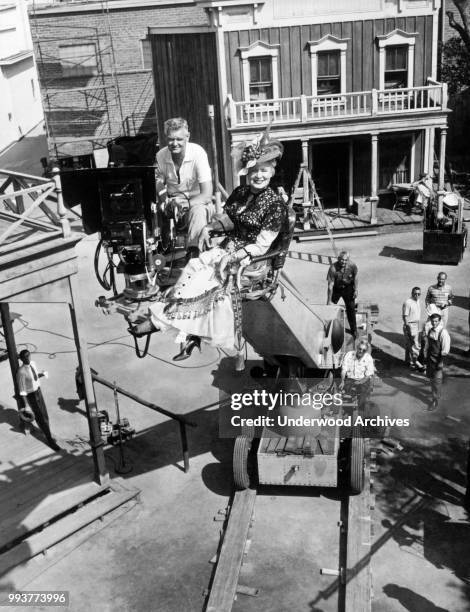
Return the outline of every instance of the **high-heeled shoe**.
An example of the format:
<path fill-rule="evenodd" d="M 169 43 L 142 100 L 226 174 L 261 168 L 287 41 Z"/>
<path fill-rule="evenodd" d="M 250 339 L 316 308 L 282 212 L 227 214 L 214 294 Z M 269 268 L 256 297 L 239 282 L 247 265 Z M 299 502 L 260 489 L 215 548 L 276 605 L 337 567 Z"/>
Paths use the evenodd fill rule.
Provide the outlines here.
<path fill-rule="evenodd" d="M 136 325 L 130 324 L 128 328 L 129 333 L 136 338 L 142 338 L 159 330 L 155 327 L 150 319 L 148 319 Z"/>
<path fill-rule="evenodd" d="M 173 361 L 181 361 L 189 358 L 191 355 L 195 347 L 199 348 L 199 352 L 201 352 L 201 338 L 194 335 L 189 335 L 185 343 L 181 347 L 181 349 L 179 353 L 173 357 Z"/>

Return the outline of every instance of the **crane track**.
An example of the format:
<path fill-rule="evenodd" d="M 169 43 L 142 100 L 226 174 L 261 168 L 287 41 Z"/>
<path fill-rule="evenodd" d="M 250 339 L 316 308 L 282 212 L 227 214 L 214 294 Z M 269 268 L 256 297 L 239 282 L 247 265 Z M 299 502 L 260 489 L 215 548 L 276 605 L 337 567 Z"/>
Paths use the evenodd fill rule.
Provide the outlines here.
<path fill-rule="evenodd" d="M 328 602 L 328 609 L 340 612 L 370 612 L 372 595 L 370 564 L 371 530 L 371 489 L 372 481 L 370 477 L 369 444 L 366 440 L 365 486 L 361 494 L 351 496 L 345 492 L 340 493 L 336 502 L 339 506 L 336 515 L 336 522 L 339 528 L 337 558 L 337 567 L 321 568 L 322 577 L 315 578 L 315 573 L 311 573 L 311 596 L 300 609 L 314 610 Z M 258 491 L 254 488 L 234 492 L 229 506 L 218 552 L 215 558 L 215 567 L 205 606 L 205 612 L 230 612 L 236 599 L 236 610 L 255 610 L 273 612 L 272 607 L 262 608 L 262 590 L 255 606 L 250 596 L 258 596 L 257 588 L 247 587 L 239 583 L 240 572 L 245 561 L 250 558 L 251 533 L 254 525 L 254 516 Z M 332 576 L 333 580 L 324 590 L 319 589 L 325 582 L 325 576 Z M 251 549 L 252 553 L 257 545 L 255 536 Z M 291 495 L 287 491 L 288 487 L 283 487 L 283 495 Z M 316 503 L 321 504 L 321 497 L 314 498 Z M 263 580 L 262 572 L 258 574 L 261 585 Z M 282 511 L 283 502 L 276 500 Z M 292 588 L 297 588 L 293 575 Z M 291 489 L 292 497 L 296 497 L 295 489 Z M 320 530 L 322 525 L 315 525 Z M 311 514 L 315 516 L 315 508 Z M 262 549 L 266 552 L 266 546 Z"/>

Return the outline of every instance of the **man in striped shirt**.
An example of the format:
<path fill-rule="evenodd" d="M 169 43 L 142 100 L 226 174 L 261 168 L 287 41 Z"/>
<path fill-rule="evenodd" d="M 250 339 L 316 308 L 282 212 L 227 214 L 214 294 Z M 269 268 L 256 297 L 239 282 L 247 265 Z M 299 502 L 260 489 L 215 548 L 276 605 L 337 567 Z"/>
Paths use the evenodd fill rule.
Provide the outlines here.
<path fill-rule="evenodd" d="M 441 323 L 443 328 L 447 327 L 449 307 L 452 305 L 453 296 L 452 287 L 446 283 L 447 275 L 445 272 L 440 272 L 437 277 L 437 282 L 435 285 L 431 285 L 428 289 L 425 301 L 426 306 L 434 304 L 440 312 L 441 316 Z"/>

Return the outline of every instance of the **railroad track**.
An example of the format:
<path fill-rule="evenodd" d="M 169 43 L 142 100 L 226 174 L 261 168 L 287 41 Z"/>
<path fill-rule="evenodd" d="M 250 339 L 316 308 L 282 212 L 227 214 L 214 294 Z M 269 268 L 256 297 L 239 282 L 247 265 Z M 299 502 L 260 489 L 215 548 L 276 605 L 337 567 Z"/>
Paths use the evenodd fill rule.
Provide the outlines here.
<path fill-rule="evenodd" d="M 312 573 L 318 570 L 318 563 L 322 562 L 321 555 L 309 569 L 302 560 L 302 565 L 309 576 L 307 584 L 311 592 L 310 597 L 305 593 L 305 584 L 301 587 L 306 598 L 300 610 L 334 610 L 340 612 L 370 612 L 372 595 L 370 564 L 371 530 L 371 509 L 374 497 L 371 493 L 370 453 L 366 452 L 365 485 L 362 493 L 355 495 L 341 493 L 335 501 L 330 498 L 310 497 L 304 504 L 313 504 L 311 509 L 306 512 L 313 518 L 306 527 L 306 537 L 321 538 L 326 526 L 315 522 L 316 511 L 323 502 L 328 504 L 329 524 L 328 529 L 331 535 L 333 519 L 338 531 L 336 541 L 336 552 L 325 554 L 323 558 L 336 559 L 332 567 L 322 567 L 318 574 Z M 255 511 L 258 492 L 255 488 L 235 492 L 226 513 L 226 519 L 217 555 L 213 560 L 215 567 L 205 606 L 205 612 L 228 612 L 233 609 L 243 611 L 275 612 L 272 601 L 263 595 L 264 570 L 257 564 L 250 561 L 251 557 L 255 557 L 256 546 L 262 548 L 264 554 L 269 554 L 269 542 L 257 542 L 257 531 L 255 527 Z M 262 495 L 258 505 L 276 504 L 275 513 L 286 514 L 286 501 L 299 496 L 298 489 L 281 488 L 283 492 L 280 498 Z M 254 584 L 259 578 L 259 586 L 247 586 L 243 584 L 243 564 L 253 565 L 250 569 L 248 582 Z M 293 591 L 299 588 L 297 576 L 293 575 L 290 580 Z M 266 519 L 261 512 L 257 512 L 256 524 Z M 325 576 L 332 576 L 332 581 L 325 589 Z M 289 520 L 296 521 L 296 516 L 285 516 L 285 525 Z M 305 520 L 305 507 L 299 520 Z M 265 540 L 270 530 L 265 528 Z M 303 550 L 298 550 L 299 555 L 303 555 Z M 301 601 L 302 595 L 296 600 Z"/>

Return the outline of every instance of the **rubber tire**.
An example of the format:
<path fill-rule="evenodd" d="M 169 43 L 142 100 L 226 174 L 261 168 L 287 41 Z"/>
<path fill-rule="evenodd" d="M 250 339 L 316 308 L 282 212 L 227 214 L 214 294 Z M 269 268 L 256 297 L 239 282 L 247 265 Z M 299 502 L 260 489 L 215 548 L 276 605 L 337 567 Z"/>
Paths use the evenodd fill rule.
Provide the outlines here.
<path fill-rule="evenodd" d="M 237 437 L 235 440 L 233 455 L 233 474 L 235 486 L 237 490 L 242 490 L 249 489 L 251 485 L 251 479 L 248 467 L 249 454 L 252 446 L 253 438 L 242 435 Z"/>
<path fill-rule="evenodd" d="M 364 487 L 365 480 L 364 465 L 365 445 L 362 437 L 352 437 L 350 443 L 349 479 L 349 486 L 350 490 L 353 494 L 357 494 L 361 493 Z"/>

